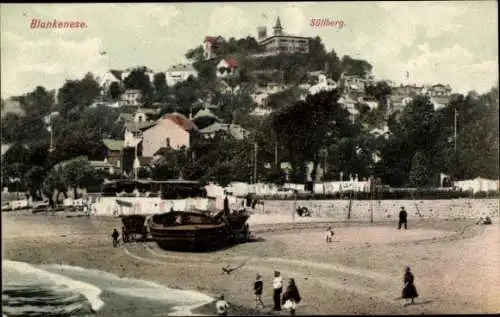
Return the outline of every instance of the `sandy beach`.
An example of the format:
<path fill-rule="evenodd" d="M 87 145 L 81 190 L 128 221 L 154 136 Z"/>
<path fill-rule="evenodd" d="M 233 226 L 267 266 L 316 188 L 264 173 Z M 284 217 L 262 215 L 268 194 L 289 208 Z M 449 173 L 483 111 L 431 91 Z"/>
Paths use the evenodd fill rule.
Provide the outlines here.
<path fill-rule="evenodd" d="M 297 310 L 297 314 L 421 314 L 494 313 L 500 311 L 500 234 L 498 218 L 489 226 L 476 225 L 475 219 L 410 219 L 408 230 L 397 230 L 394 220 L 378 221 L 372 224 L 358 221 L 348 222 L 332 222 L 327 217 L 310 220 L 299 218 L 287 223 L 272 223 L 270 215 L 252 215 L 251 229 L 259 240 L 210 253 L 187 253 L 162 251 L 153 243 L 129 243 L 113 249 L 110 236 L 112 229 L 121 227 L 120 219 L 101 217 L 78 217 L 67 218 L 65 214 L 31 214 L 27 212 L 2 213 L 3 259 L 39 264 L 64 264 L 105 271 L 119 276 L 153 281 L 173 288 L 198 291 L 208 295 L 225 294 L 227 300 L 237 308 L 229 313 L 244 314 L 268 314 L 272 304 L 272 275 L 274 270 L 280 270 L 284 278 L 295 278 L 303 299 Z M 415 283 L 420 295 L 415 305 L 405 307 L 401 295 L 403 269 L 410 265 L 415 276 Z M 254 307 L 252 288 L 256 273 L 261 273 L 264 281 L 263 299 L 267 308 L 259 311 L 243 310 Z M 335 232 L 334 241 L 327 245 L 324 240 L 325 228 L 332 224 Z M 225 265 L 242 266 L 229 275 L 220 273 Z M 208 306 L 200 311 L 204 314 L 211 314 L 213 307 Z M 114 310 L 111 316 L 122 316 L 122 311 Z"/>

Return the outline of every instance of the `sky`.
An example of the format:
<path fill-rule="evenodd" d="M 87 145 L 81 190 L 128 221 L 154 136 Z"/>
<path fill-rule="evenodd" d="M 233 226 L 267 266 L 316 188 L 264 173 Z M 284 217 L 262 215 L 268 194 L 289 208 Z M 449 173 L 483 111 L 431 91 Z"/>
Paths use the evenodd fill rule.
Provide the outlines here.
<path fill-rule="evenodd" d="M 268 35 L 278 16 L 286 33 L 303 36 L 320 36 L 328 51 L 335 50 L 339 56 L 347 55 L 369 61 L 373 67 L 373 73 L 377 79 L 389 79 L 399 83 L 430 84 L 441 83 L 450 85 L 455 92 L 466 93 L 472 89 L 482 94 L 498 83 L 498 10 L 496 1 L 400 2 L 311 2 L 195 3 L 79 4 L 0 4 L 1 76 L 1 94 L 4 98 L 29 92 L 39 85 L 52 89 L 60 88 L 66 79 L 78 79 L 90 71 L 97 75 L 102 74 L 108 69 L 122 69 L 138 66 L 148 66 L 156 72 L 165 71 L 169 66 L 186 61 L 184 55 L 188 49 L 194 48 L 202 43 L 206 35 L 218 35 L 238 38 L 256 35 L 258 26 L 268 26 Z M 59 29 L 39 29 L 30 27 L 33 19 L 86 22 L 87 28 Z M 345 22 L 343 27 L 311 27 L 311 19 L 326 19 Z"/>

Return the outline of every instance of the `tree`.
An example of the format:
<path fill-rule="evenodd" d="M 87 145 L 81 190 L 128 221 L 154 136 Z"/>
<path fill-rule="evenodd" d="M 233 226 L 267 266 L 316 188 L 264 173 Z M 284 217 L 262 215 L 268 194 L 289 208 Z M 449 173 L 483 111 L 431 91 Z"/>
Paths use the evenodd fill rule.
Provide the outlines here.
<path fill-rule="evenodd" d="M 100 95 L 100 87 L 93 74 L 89 72 L 84 77 L 80 82 L 80 84 L 82 92 L 82 98 L 83 98 L 82 102 L 85 107 L 86 107 L 92 104 L 95 99 Z"/>
<path fill-rule="evenodd" d="M 74 199 L 78 199 L 77 192 L 77 187 L 84 187 L 90 184 L 93 176 L 93 169 L 87 159 L 76 159 L 69 162 L 62 167 L 62 173 L 63 177 L 66 181 L 69 186 L 73 187 L 74 193 Z"/>
<path fill-rule="evenodd" d="M 155 88 L 154 101 L 157 102 L 166 103 L 168 99 L 169 90 L 167 85 L 166 78 L 165 74 L 161 72 L 162 73 L 159 73 L 155 74 L 153 82 L 154 90 Z"/>
<path fill-rule="evenodd" d="M 388 98 L 392 93 L 392 89 L 387 82 L 383 81 L 379 82 L 378 82 L 374 85 L 368 85 L 365 89 L 366 94 L 371 96 L 373 97 L 378 101 L 379 105 L 384 111 L 387 110 L 387 104 Z"/>
<path fill-rule="evenodd" d="M 348 55 L 344 55 L 341 61 L 341 67 L 343 72 L 347 75 L 359 76 L 364 78 L 371 74 L 372 69 L 372 65 L 366 61 L 364 60 L 358 59 L 354 59 Z"/>
<path fill-rule="evenodd" d="M 42 184 L 41 189 L 42 193 L 49 199 L 49 204 L 54 209 L 55 205 L 53 197 L 56 190 L 59 197 L 59 193 L 63 193 L 66 198 L 67 196 L 67 187 L 66 182 L 64 179 L 63 174 L 61 169 L 52 169 L 44 180 Z"/>
<path fill-rule="evenodd" d="M 275 132 L 280 142 L 287 148 L 290 161 L 294 170 L 293 178 L 297 181 L 304 181 L 305 166 L 308 161 L 312 161 L 314 165 L 313 174 L 319 163 L 321 151 L 327 144 L 331 144 L 332 139 L 338 138 L 349 135 L 352 131 L 346 110 L 338 104 L 339 94 L 337 90 L 326 92 L 321 92 L 317 94 L 308 96 L 306 101 L 300 101 L 291 106 L 273 114 L 272 125 Z"/>
<path fill-rule="evenodd" d="M 118 82 L 112 82 L 109 89 L 109 93 L 112 100 L 118 100 L 123 93 L 123 90 L 121 86 Z"/>
<path fill-rule="evenodd" d="M 46 171 L 43 167 L 39 166 L 32 166 L 23 176 L 24 181 L 26 186 L 30 192 L 31 196 L 36 196 L 41 198 L 41 191 L 43 182 L 46 176 Z"/>
<path fill-rule="evenodd" d="M 188 50 L 185 55 L 186 59 L 190 60 L 194 62 L 198 62 L 203 60 L 204 54 L 204 50 L 202 45 L 199 45 L 199 46 L 193 49 Z"/>
<path fill-rule="evenodd" d="M 411 169 L 409 175 L 409 181 L 410 185 L 417 188 L 435 186 L 436 184 L 436 178 L 438 174 L 431 168 L 432 164 L 432 157 L 428 151 L 417 151 L 413 157 L 411 165 Z"/>

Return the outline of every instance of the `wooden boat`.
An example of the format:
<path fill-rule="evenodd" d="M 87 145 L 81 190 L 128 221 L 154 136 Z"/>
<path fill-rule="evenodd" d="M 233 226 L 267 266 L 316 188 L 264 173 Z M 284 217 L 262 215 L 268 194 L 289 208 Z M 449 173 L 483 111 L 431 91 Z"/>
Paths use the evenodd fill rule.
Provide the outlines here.
<path fill-rule="evenodd" d="M 160 248 L 168 250 L 197 250 L 199 251 L 213 249 L 227 244 L 233 241 L 233 238 L 242 231 L 245 232 L 249 230 L 246 221 L 249 215 L 221 215 L 220 213 L 214 217 L 203 213 L 171 211 L 171 212 L 153 216 L 150 228 L 150 233 L 157 244 Z"/>

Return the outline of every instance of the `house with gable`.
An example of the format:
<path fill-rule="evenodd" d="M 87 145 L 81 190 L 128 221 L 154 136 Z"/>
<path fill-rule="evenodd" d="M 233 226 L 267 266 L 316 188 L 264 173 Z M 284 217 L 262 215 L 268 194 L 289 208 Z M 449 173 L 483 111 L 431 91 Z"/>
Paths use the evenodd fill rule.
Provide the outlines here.
<path fill-rule="evenodd" d="M 198 71 L 190 64 L 177 64 L 169 67 L 165 73 L 166 77 L 167 85 L 170 87 L 174 86 L 178 83 L 185 81 L 190 77 L 198 78 Z"/>
<path fill-rule="evenodd" d="M 171 113 L 163 116 L 152 126 L 145 130 L 142 135 L 142 157 L 153 157 L 161 148 L 173 149 L 177 150 L 183 148 L 190 148 L 191 136 L 199 131 L 196 125 L 183 115 L 179 113 Z"/>
<path fill-rule="evenodd" d="M 209 109 L 208 108 L 204 108 L 202 109 L 201 109 L 195 114 L 191 120 L 195 123 L 198 128 L 202 129 L 216 122 L 221 122 L 222 120 L 217 116 Z"/>
<path fill-rule="evenodd" d="M 120 140 L 106 139 L 105 137 L 102 141 L 106 149 L 105 160 L 110 166 L 115 171 L 121 171 L 122 152 L 124 147 L 124 140 Z"/>
<path fill-rule="evenodd" d="M 217 65 L 216 70 L 216 74 L 218 78 L 224 78 L 233 76 L 237 76 L 239 73 L 239 65 L 237 60 L 233 58 L 225 58 L 220 61 Z"/>
<path fill-rule="evenodd" d="M 122 95 L 120 99 L 120 106 L 133 106 L 138 107 L 142 105 L 142 94 L 140 90 L 138 89 L 127 89 Z"/>
<path fill-rule="evenodd" d="M 115 83 L 122 85 L 123 76 L 122 78 L 123 71 L 119 70 L 108 70 L 99 80 L 99 85 L 101 89 L 101 96 L 105 96 L 109 94 L 109 90 L 112 84 Z"/>
<path fill-rule="evenodd" d="M 200 131 L 201 136 L 206 139 L 213 139 L 219 137 L 225 138 L 229 136 L 237 140 L 244 140 L 249 134 L 249 132 L 239 125 L 235 124 L 228 124 L 217 122 L 201 130 Z"/>
<path fill-rule="evenodd" d="M 217 57 L 217 51 L 220 47 L 224 40 L 221 36 L 206 36 L 203 43 L 204 57 L 205 60 L 208 60 Z"/>

